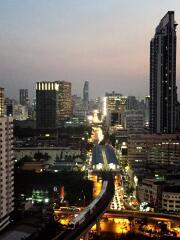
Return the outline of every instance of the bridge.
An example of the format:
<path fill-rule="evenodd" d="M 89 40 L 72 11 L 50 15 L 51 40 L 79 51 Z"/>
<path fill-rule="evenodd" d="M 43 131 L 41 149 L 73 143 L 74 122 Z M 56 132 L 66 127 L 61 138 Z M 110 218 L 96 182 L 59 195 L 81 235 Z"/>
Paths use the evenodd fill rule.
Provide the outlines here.
<path fill-rule="evenodd" d="M 98 196 L 100 195 L 101 197 L 98 202 L 96 199 L 93 201 L 96 201 L 95 207 L 92 208 L 91 206 L 93 202 L 88 206 L 85 209 L 87 210 L 89 207 L 89 211 L 84 214 L 84 216 L 78 220 L 74 226 L 74 228 L 69 229 L 69 228 L 65 230 L 66 231 L 60 233 L 55 237 L 51 240 L 75 240 L 80 238 L 80 236 L 84 235 L 101 217 L 108 207 L 111 201 L 114 194 L 114 180 L 111 173 L 107 173 L 103 175 L 103 180 L 107 182 L 107 186 L 105 190 L 104 195 L 101 196 L 102 190 Z M 80 212 L 79 215 L 81 214 Z"/>

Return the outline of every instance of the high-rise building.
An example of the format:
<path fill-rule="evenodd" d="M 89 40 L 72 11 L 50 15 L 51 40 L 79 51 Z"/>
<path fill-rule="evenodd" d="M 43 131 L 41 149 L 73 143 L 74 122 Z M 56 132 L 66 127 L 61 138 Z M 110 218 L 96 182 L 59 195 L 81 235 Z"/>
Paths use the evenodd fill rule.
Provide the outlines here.
<path fill-rule="evenodd" d="M 57 103 L 57 108 L 58 106 L 57 113 L 57 119 L 60 125 L 66 120 L 67 120 L 72 116 L 73 110 L 72 100 L 71 93 L 71 83 L 66 81 L 60 81 L 56 82 L 58 85 L 58 89 L 57 94 L 58 92 Z"/>
<path fill-rule="evenodd" d="M 150 43 L 150 129 L 151 133 L 173 133 L 175 130 L 176 121 L 175 114 L 175 109 L 177 100 L 176 85 L 176 27 L 177 25 L 174 19 L 174 11 L 169 11 L 162 19 L 156 29 L 155 34 L 153 38 Z"/>
<path fill-rule="evenodd" d="M 28 111 L 27 107 L 20 104 L 14 104 L 13 109 L 13 118 L 16 120 L 20 121 L 27 120 L 28 118 Z"/>
<path fill-rule="evenodd" d="M 134 133 L 143 133 L 144 131 L 144 111 L 142 110 L 126 110 L 125 115 L 125 130 L 126 128 L 129 134 Z"/>
<path fill-rule="evenodd" d="M 53 82 L 40 82 L 36 83 L 36 125 L 38 129 L 54 129 L 61 125 L 63 121 L 67 120 L 72 114 L 72 109 L 71 88 L 71 84 L 70 82 L 62 81 L 55 81 Z"/>
<path fill-rule="evenodd" d="M 0 117 L 4 116 L 4 100 L 5 102 L 4 93 L 4 88 L 1 88 L 0 86 Z"/>
<path fill-rule="evenodd" d="M 36 83 L 36 127 L 39 129 L 43 129 L 56 128 L 56 119 L 57 99 L 57 92 L 58 86 L 54 83 L 56 82 L 40 82 Z"/>
<path fill-rule="evenodd" d="M 121 96 L 123 95 L 119 93 L 115 93 L 114 91 L 111 93 L 107 93 L 105 94 L 106 100 L 106 104 L 107 112 L 122 111 L 124 111 L 126 108 L 127 101 L 127 97 L 125 96 Z"/>
<path fill-rule="evenodd" d="M 145 125 L 145 127 L 149 128 L 149 107 L 150 103 L 149 105 L 150 101 L 150 96 L 146 96 L 145 99 L 145 109 L 144 113 L 145 117 L 144 115 Z"/>
<path fill-rule="evenodd" d="M 113 126 L 117 125 L 121 125 L 124 126 L 124 114 L 126 109 L 127 101 L 127 97 L 125 96 L 121 96 L 123 95 L 119 93 L 115 93 L 114 91 L 111 93 L 106 93 L 105 96 L 105 109 L 104 111 L 107 115 L 106 120 L 107 124 Z"/>
<path fill-rule="evenodd" d="M 130 110 L 137 110 L 138 108 L 138 101 L 135 96 L 128 96 L 127 101 L 127 109 Z"/>
<path fill-rule="evenodd" d="M 85 110 L 88 111 L 89 107 L 89 82 L 87 81 L 85 81 L 83 89 L 83 101 Z"/>
<path fill-rule="evenodd" d="M 14 207 L 14 200 L 13 202 L 14 196 L 14 189 L 13 168 L 13 149 L 12 151 L 13 145 L 13 119 L 10 117 L 4 116 L 4 89 L 0 88 L 0 113 L 1 111 L 0 118 L 0 133 L 1 131 L 0 138 L 0 160 L 1 164 L 0 171 L 0 231 L 6 227 L 9 224 L 10 220 L 10 213 L 13 211 Z"/>
<path fill-rule="evenodd" d="M 13 99 L 5 98 L 5 115 L 9 116 L 13 116 L 13 110 L 14 100 Z"/>
<path fill-rule="evenodd" d="M 28 100 L 29 102 L 28 95 L 28 89 L 20 89 L 19 92 L 19 96 L 20 104 L 24 106 L 28 105 Z"/>
<path fill-rule="evenodd" d="M 178 102 L 177 101 L 176 112 L 176 128 L 179 133 L 180 131 L 180 103 Z"/>
<path fill-rule="evenodd" d="M 73 106 L 73 116 L 78 118 L 79 120 L 83 121 L 85 120 L 86 112 L 83 102 L 83 99 L 80 97 L 76 95 L 74 95 L 72 96 Z"/>

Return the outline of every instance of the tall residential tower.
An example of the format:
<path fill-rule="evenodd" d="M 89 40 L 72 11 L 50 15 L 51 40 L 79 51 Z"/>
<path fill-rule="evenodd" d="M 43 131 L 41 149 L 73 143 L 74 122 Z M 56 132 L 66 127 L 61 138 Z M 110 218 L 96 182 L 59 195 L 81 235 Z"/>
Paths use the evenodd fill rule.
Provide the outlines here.
<path fill-rule="evenodd" d="M 13 211 L 14 207 L 14 186 L 13 167 L 14 165 L 13 160 L 13 119 L 4 115 L 4 89 L 0 87 L 0 142 L 0 231 L 6 227 L 10 222 L 10 213 Z"/>
<path fill-rule="evenodd" d="M 0 86 L 0 117 L 4 116 L 4 105 L 5 101 L 4 94 L 4 88 L 1 88 Z"/>
<path fill-rule="evenodd" d="M 176 27 L 177 25 L 174 19 L 174 11 L 169 11 L 162 19 L 156 29 L 154 37 L 150 43 L 150 129 L 151 133 L 174 133 L 175 129 L 176 122 L 175 111 L 177 99 L 176 86 Z"/>

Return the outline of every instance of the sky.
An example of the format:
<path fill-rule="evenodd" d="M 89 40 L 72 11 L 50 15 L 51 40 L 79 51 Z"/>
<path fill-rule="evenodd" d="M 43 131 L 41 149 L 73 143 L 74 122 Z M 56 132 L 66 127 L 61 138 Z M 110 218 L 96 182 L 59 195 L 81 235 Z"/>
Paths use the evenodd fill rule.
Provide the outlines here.
<path fill-rule="evenodd" d="M 0 0 L 0 85 L 6 89 L 6 96 L 13 98 L 18 98 L 18 92 L 20 88 L 28 88 L 30 92 L 30 97 L 35 96 L 35 82 L 40 81 L 45 81 L 66 80 L 72 82 L 72 93 L 82 95 L 84 81 L 88 79 L 90 86 L 90 97 L 104 96 L 104 92 L 110 92 L 114 90 L 125 95 L 134 95 L 141 98 L 149 94 L 149 44 L 151 39 L 154 35 L 155 29 L 161 19 L 168 10 L 175 10 L 175 20 L 180 24 L 180 0 Z M 177 79 L 178 93 L 180 96 L 180 30 L 177 26 Z"/>

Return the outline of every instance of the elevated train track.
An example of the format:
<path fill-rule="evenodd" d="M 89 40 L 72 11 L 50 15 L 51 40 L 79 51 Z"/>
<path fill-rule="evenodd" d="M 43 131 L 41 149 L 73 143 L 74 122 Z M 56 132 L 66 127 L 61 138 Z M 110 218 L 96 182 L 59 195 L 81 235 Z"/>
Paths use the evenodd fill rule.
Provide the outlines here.
<path fill-rule="evenodd" d="M 104 213 L 108 207 L 113 197 L 114 193 L 114 181 L 113 177 L 111 173 L 105 173 L 103 177 L 103 186 L 102 190 L 98 196 L 82 211 L 84 212 L 79 213 L 79 215 L 70 222 L 69 227 L 67 230 L 56 235 L 52 240 L 74 240 L 78 239 L 91 228 Z"/>

